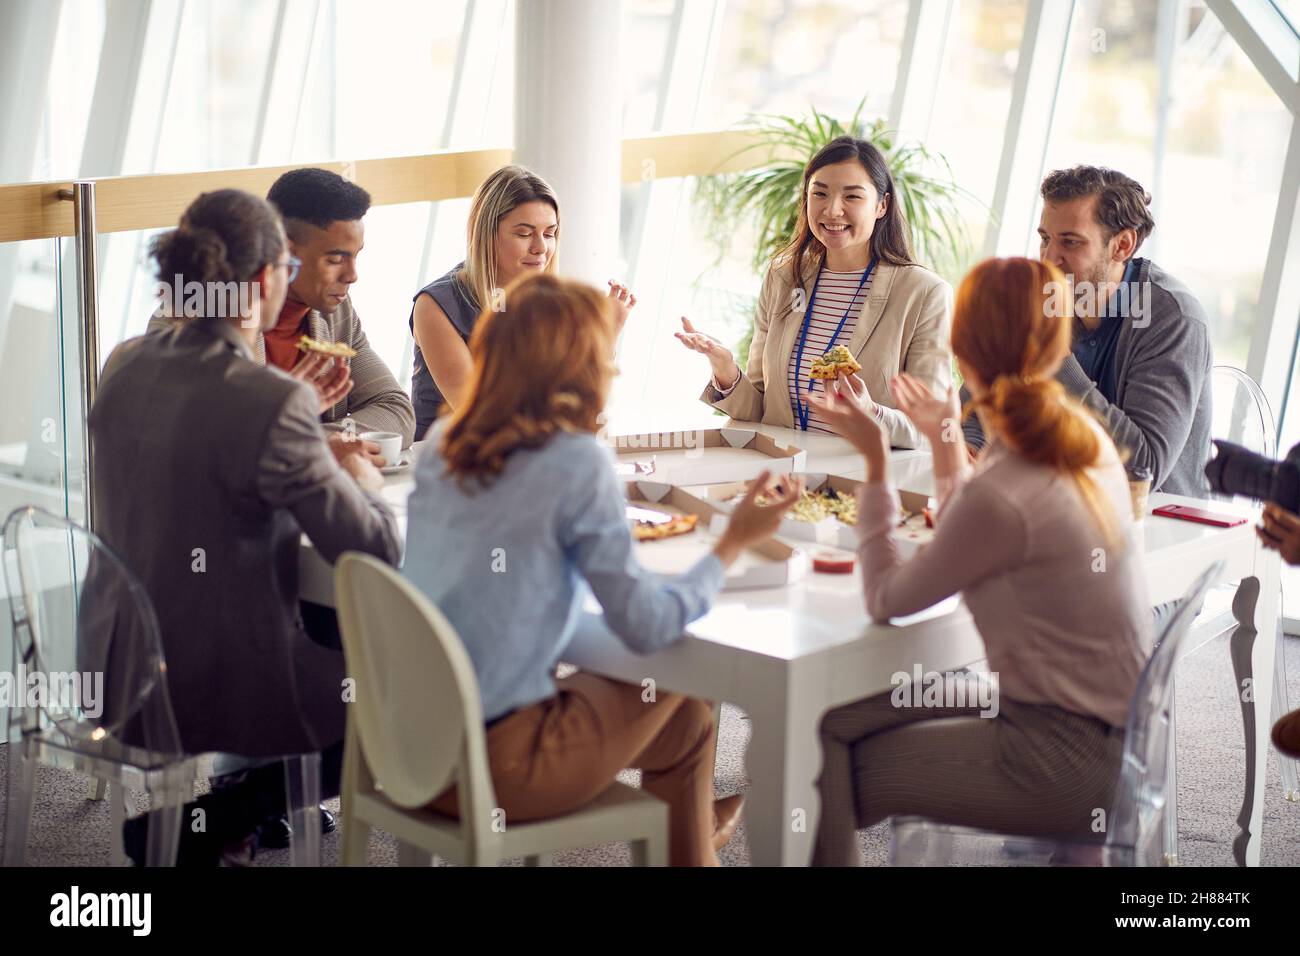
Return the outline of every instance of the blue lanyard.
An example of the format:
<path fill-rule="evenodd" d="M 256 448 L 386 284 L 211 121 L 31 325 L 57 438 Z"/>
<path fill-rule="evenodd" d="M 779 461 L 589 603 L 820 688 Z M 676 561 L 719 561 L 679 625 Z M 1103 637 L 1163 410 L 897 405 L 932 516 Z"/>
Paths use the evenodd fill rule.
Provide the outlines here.
<path fill-rule="evenodd" d="M 794 397 L 800 428 L 807 432 L 810 408 L 798 395 L 798 377 L 802 368 L 802 363 L 807 333 L 824 265 L 819 269 L 803 320 L 796 359 L 796 368 L 795 372 L 796 386 Z M 873 257 L 863 274 L 852 298 L 827 346 L 826 351 L 834 347 L 836 341 L 864 286 L 870 277 L 879 259 Z M 815 379 L 809 378 L 809 392 L 815 387 Z"/>

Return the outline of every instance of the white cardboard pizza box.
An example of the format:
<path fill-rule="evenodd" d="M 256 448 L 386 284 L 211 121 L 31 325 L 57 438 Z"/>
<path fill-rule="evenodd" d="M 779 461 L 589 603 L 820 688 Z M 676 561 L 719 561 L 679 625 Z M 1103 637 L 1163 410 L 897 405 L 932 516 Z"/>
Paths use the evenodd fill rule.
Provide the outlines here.
<path fill-rule="evenodd" d="M 844 547 L 840 542 L 840 529 L 845 528 L 852 533 L 852 529 L 844 525 L 835 517 L 829 517 L 817 522 L 806 522 L 787 516 L 782 521 L 776 533 L 780 537 L 798 541 Z M 702 498 L 728 514 L 734 509 L 737 498 L 745 494 L 749 488 L 750 480 L 743 480 L 688 487 L 685 491 Z M 806 488 L 814 491 L 823 484 L 826 476 L 805 474 Z"/>
<path fill-rule="evenodd" d="M 788 473 L 802 470 L 806 465 L 807 451 L 781 443 L 752 429 L 721 427 L 712 429 L 606 436 L 605 443 L 614 449 L 618 474 L 625 478 L 640 477 L 632 472 L 633 467 L 653 461 L 652 472 L 644 477 L 663 484 L 681 486 L 752 479 L 765 470 L 775 473 Z"/>
<path fill-rule="evenodd" d="M 898 492 L 903 508 L 911 514 L 902 527 L 896 528 L 893 534 L 894 541 L 902 558 L 907 561 L 923 546 L 933 540 L 935 529 L 926 526 L 922 510 L 926 508 L 933 508 L 932 499 L 923 494 L 899 489 Z M 856 548 L 856 535 L 851 536 Z"/>
<path fill-rule="evenodd" d="M 695 514 L 698 519 L 696 529 L 691 533 L 654 541 L 638 542 L 636 548 L 637 558 L 645 569 L 664 575 L 680 575 L 712 550 L 727 524 L 728 516 L 713 504 L 676 486 L 656 482 L 635 481 L 626 483 L 627 499 L 632 503 L 659 504 L 681 513 Z M 746 549 L 726 572 L 723 590 L 738 590 L 785 586 L 800 579 L 807 571 L 809 564 L 806 553 L 774 538 Z"/>
<path fill-rule="evenodd" d="M 858 549 L 857 529 L 832 516 L 817 522 L 807 522 L 788 517 L 782 520 L 776 535 L 792 540 L 831 545 L 852 552 Z M 924 526 L 923 509 L 929 507 L 930 499 L 925 495 L 900 489 L 898 493 L 903 507 L 912 517 L 894 533 L 895 541 L 905 561 L 933 537 L 934 531 Z M 748 480 L 687 487 L 685 492 L 702 498 L 728 515 L 734 507 L 735 499 L 746 492 L 749 484 Z M 863 481 L 841 476 L 816 473 L 802 473 L 808 491 L 828 489 L 856 497 Z"/>

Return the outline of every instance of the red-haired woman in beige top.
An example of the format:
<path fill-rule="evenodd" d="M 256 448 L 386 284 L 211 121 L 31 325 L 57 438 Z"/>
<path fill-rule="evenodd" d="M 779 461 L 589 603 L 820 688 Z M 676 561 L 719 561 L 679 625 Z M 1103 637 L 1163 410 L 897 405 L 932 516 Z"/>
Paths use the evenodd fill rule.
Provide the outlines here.
<path fill-rule="evenodd" d="M 942 704 L 902 688 L 832 710 L 822 721 L 821 813 L 813 863 L 838 866 L 858 862 L 855 831 L 902 813 L 1003 832 L 1097 837 L 1098 813 L 1108 813 L 1119 774 L 1127 707 L 1152 644 L 1149 603 L 1132 534 L 1130 497 L 1124 467 L 1106 431 L 1052 379 L 1070 347 L 1070 300 L 1060 271 L 1042 262 L 1015 258 L 982 262 L 961 283 L 954 310 L 951 347 L 990 441 L 972 467 L 967 460 L 955 390 L 939 396 L 905 374 L 892 383 L 899 407 L 931 445 L 940 507 L 934 541 L 905 563 L 891 540 L 899 503 L 887 476 L 888 447 L 884 432 L 843 383 L 815 402 L 832 426 L 864 454 L 867 478 L 859 497 L 860 560 L 868 612 L 879 621 L 910 614 L 960 592 L 985 643 L 990 670 L 999 678 L 990 697 L 956 686 L 971 675 L 946 675 Z"/>

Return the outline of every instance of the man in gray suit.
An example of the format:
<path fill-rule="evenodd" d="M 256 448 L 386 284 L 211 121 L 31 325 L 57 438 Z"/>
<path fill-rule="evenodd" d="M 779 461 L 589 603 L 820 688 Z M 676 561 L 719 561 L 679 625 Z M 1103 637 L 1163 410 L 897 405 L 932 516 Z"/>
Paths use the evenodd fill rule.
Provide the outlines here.
<path fill-rule="evenodd" d="M 251 283 L 249 314 L 190 317 L 167 331 L 126 341 L 109 358 L 89 420 L 95 448 L 96 527 L 142 579 L 157 611 L 167 662 L 167 679 L 182 743 L 188 753 L 215 751 L 258 757 L 324 751 L 322 791 L 336 793 L 344 727 L 343 654 L 315 641 L 304 626 L 297 597 L 297 570 L 303 532 L 327 560 L 354 549 L 397 562 L 401 545 L 395 518 L 380 496 L 383 480 L 365 455 L 331 453 L 319 417 L 348 385 L 348 368 L 341 364 L 315 388 L 255 359 L 255 338 L 276 322 L 293 268 L 278 216 L 264 200 L 232 189 L 199 196 L 176 229 L 156 239 L 152 250 L 162 276 L 183 275 L 187 281 Z M 216 839 L 239 840 L 269 811 L 283 812 L 283 774 L 274 763 L 250 787 L 212 795 L 213 807 L 223 818 L 199 849 L 187 827 L 182 840 L 183 859 L 211 861 Z M 143 826 L 128 828 L 128 848 L 142 846 Z"/>

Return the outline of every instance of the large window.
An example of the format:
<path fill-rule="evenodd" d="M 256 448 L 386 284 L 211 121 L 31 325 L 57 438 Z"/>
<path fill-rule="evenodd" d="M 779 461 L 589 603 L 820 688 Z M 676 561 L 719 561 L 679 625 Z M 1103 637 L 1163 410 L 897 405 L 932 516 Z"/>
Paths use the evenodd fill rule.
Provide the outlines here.
<path fill-rule="evenodd" d="M 31 178 L 183 171 L 511 145 L 513 121 L 515 0 L 284 0 L 155 0 L 147 9 L 140 57 L 105 58 L 108 69 L 134 78 L 122 107 L 123 137 L 89 122 L 102 47 L 123 21 L 104 0 L 61 4 L 44 113 L 31 145 Z M 1201 1 L 1078 0 L 1046 161 L 1047 169 L 1081 161 L 1117 167 L 1139 178 L 1155 195 L 1156 232 L 1143 250 L 1190 286 L 1210 315 L 1217 361 L 1246 365 L 1292 117 L 1237 44 Z M 620 56 L 610 66 L 623 90 L 623 136 L 727 128 L 758 114 L 806 115 L 812 107 L 845 119 L 862 102 L 867 118 L 887 118 L 895 90 L 911 0 L 624 0 Z M 754 224 L 739 220 L 718 243 L 694 200 L 697 180 L 649 178 L 623 188 L 620 253 L 640 302 L 625 337 L 616 399 L 625 407 L 696 412 L 707 365 L 671 338 L 683 314 L 734 346 L 746 336 L 763 270 L 752 263 Z M 983 249 L 1029 4 L 1026 0 L 961 0 L 952 4 L 925 145 L 946 157 L 970 200 L 963 203 L 972 254 L 944 275 L 955 282 Z M 410 338 L 406 323 L 412 293 L 462 259 L 467 200 L 376 209 L 371 214 L 354 297 L 369 337 L 403 384 L 409 379 Z M 142 328 L 149 306 L 145 232 L 107 236 L 101 245 L 104 349 Z M 28 301 L 53 302 L 56 288 L 48 250 L 16 245 L 8 254 Z M 1280 14 L 1297 23 L 1297 0 L 1274 0 Z M 1011 184 L 1036 195 L 1037 181 Z"/>
<path fill-rule="evenodd" d="M 873 0 L 863 3 L 798 0 L 685 4 L 679 12 L 675 3 L 637 0 L 624 6 L 624 37 L 630 56 L 624 67 L 625 135 L 717 129 L 741 124 L 757 113 L 804 117 L 814 108 L 847 121 L 861 102 L 867 119 L 887 117 L 898 66 L 907 11 L 906 0 Z M 725 249 L 715 243 L 694 201 L 695 179 L 642 182 L 624 189 L 621 248 L 639 302 L 622 340 L 622 375 L 615 386 L 611 413 L 625 422 L 650 409 L 664 420 L 692 421 L 709 414 L 698 398 L 708 376 L 708 363 L 672 338 L 683 316 L 735 347 L 749 332 L 762 275 L 750 262 L 756 238 L 752 223 L 738 221 L 726 234 Z M 687 20 L 673 29 L 674 16 Z M 676 76 L 663 76 L 670 65 Z"/>
<path fill-rule="evenodd" d="M 989 219 L 989 206 L 993 202 L 1003 133 L 1007 124 L 1027 5 L 1025 0 L 980 0 L 956 4 L 956 13 L 937 90 L 930 136 L 926 145 L 946 156 L 956 181 L 969 195 L 960 200 L 970 239 L 971 256 L 944 278 L 954 283 L 980 256 Z"/>
<path fill-rule="evenodd" d="M 1048 169 L 1084 162 L 1118 168 L 1139 180 L 1152 192 L 1156 230 L 1138 254 L 1150 257 L 1190 287 L 1209 315 L 1216 363 L 1245 367 L 1280 185 L 1292 117 L 1214 15 L 1206 8 L 1187 3 L 1174 4 L 1168 23 L 1157 18 L 1157 4 L 1121 4 L 1086 0 L 1080 3 L 1058 106 L 1055 132 L 1048 153 Z M 1170 32 L 1167 72 L 1162 83 L 1159 45 L 1161 28 Z"/>
<path fill-rule="evenodd" d="M 114 140 L 88 123 L 98 59 L 107 34 L 105 2 L 64 3 L 50 65 L 48 94 L 30 178 L 196 171 L 229 167 L 378 157 L 511 144 L 513 119 L 514 0 L 459 0 L 437 4 L 408 0 L 288 0 L 284 5 L 253 0 L 158 0 L 140 20 L 142 55 L 120 74 L 129 96 L 120 108 L 125 135 Z M 406 323 L 414 291 L 463 259 L 466 200 L 373 209 L 353 297 L 372 344 L 404 384 L 409 379 L 410 335 Z M 153 308 L 148 241 L 158 230 L 101 236 L 101 341 L 103 357 L 123 338 L 141 333 Z M 47 249 L 35 243 L 14 248 L 24 299 L 48 304 L 55 298 L 55 276 Z M 124 28 L 111 42 L 130 38 Z"/>
<path fill-rule="evenodd" d="M 706 93 L 700 122 L 703 129 L 725 127 L 754 112 L 803 113 L 811 103 L 826 113 L 847 116 L 865 96 L 867 114 L 885 116 L 893 92 L 907 11 L 905 0 L 865 0 L 861 2 L 833 2 L 829 0 L 754 0 L 727 3 L 716 69 Z"/>

